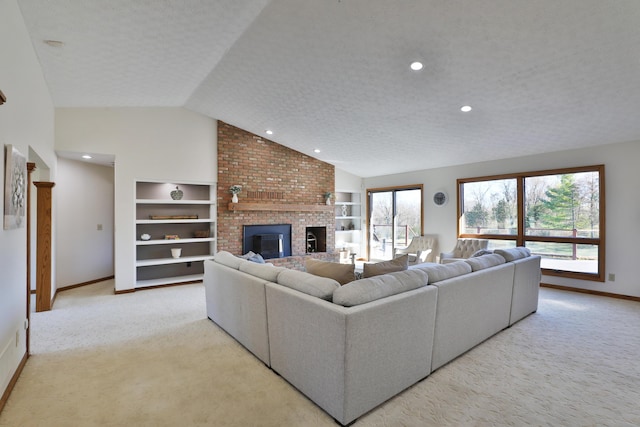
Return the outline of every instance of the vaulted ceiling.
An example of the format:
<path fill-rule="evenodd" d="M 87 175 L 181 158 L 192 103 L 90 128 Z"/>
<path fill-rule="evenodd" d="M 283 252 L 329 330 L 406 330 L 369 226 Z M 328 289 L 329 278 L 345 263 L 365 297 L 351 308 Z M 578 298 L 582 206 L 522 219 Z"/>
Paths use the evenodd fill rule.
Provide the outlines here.
<path fill-rule="evenodd" d="M 366 177 L 628 141 L 640 141 L 640 1 L 634 0 L 191 0 L 18 0 L 56 107 L 123 107 L 180 106 L 231 124 L 330 163 L 353 174 Z M 408 65 L 415 60 L 423 63 L 423 70 L 413 72 Z M 469 113 L 459 111 L 464 104 L 473 107 Z"/>

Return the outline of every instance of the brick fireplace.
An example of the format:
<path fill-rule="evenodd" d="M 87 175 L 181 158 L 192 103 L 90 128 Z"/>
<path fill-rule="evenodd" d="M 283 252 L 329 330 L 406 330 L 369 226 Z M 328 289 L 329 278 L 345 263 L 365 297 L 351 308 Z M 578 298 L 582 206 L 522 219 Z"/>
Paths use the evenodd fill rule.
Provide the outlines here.
<path fill-rule="evenodd" d="M 335 178 L 334 166 L 218 120 L 218 190 L 217 197 L 218 237 L 217 244 L 218 250 L 225 250 L 237 255 L 242 254 L 243 236 L 243 226 L 248 225 L 277 224 L 291 224 L 291 257 L 268 260 L 274 264 L 302 270 L 306 257 L 336 261 L 339 254 L 335 253 L 335 214 L 332 206 L 326 206 L 323 193 L 334 192 Z M 326 252 L 307 253 L 307 228 L 326 227 Z M 240 203 L 229 208 L 232 196 L 228 189 L 233 185 L 243 186 L 238 198 Z"/>

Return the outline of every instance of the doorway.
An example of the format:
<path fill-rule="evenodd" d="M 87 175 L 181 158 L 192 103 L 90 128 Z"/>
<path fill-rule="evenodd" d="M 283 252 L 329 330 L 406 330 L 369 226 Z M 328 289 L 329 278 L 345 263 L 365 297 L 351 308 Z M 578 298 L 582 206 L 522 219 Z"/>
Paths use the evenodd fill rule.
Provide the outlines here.
<path fill-rule="evenodd" d="M 367 245 L 368 257 L 370 261 L 378 261 L 389 260 L 393 258 L 394 248 L 406 247 L 414 236 L 421 235 L 423 228 L 423 188 L 421 184 L 408 186 L 371 189 L 367 189 L 367 216 L 368 234 Z"/>

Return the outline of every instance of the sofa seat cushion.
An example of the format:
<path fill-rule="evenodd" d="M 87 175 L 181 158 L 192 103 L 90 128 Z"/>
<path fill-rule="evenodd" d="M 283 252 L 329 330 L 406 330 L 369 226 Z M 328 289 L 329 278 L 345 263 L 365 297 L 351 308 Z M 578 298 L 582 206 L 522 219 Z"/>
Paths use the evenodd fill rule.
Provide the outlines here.
<path fill-rule="evenodd" d="M 398 271 L 403 271 L 408 269 L 409 254 L 405 254 L 394 259 L 387 261 L 380 262 L 376 263 L 366 263 L 363 265 L 363 269 L 362 278 L 368 278 Z"/>
<path fill-rule="evenodd" d="M 333 303 L 347 307 L 363 304 L 383 298 L 422 287 L 428 285 L 428 276 L 425 271 L 418 269 L 413 269 L 386 274 L 358 280 L 349 283 L 335 290 L 333 294 Z"/>
<path fill-rule="evenodd" d="M 283 267 L 277 267 L 270 264 L 261 264 L 253 262 L 247 260 L 243 260 L 240 264 L 238 269 L 241 271 L 271 282 L 276 282 L 279 273 L 286 269 Z"/>
<path fill-rule="evenodd" d="M 516 248 L 502 249 L 497 249 L 493 252 L 504 257 L 507 262 L 528 257 L 532 254 L 529 249 L 525 247 L 514 247 Z"/>
<path fill-rule="evenodd" d="M 333 279 L 342 285 L 355 280 L 355 264 L 344 264 L 318 260 L 310 258 L 305 261 L 305 268 L 307 272 L 314 275 Z"/>
<path fill-rule="evenodd" d="M 333 294 L 336 289 L 340 288 L 340 284 L 336 280 L 318 276 L 305 272 L 295 270 L 285 269 L 278 274 L 277 281 L 278 284 L 291 288 L 309 295 L 317 297 L 328 301 L 332 300 Z"/>
<path fill-rule="evenodd" d="M 214 257 L 214 261 L 218 263 L 237 270 L 242 263 L 248 262 L 244 259 L 237 257 L 229 252 L 225 251 L 218 251 Z"/>
<path fill-rule="evenodd" d="M 463 260 L 444 264 L 435 264 L 427 265 L 423 267 L 417 268 L 414 270 L 421 270 L 428 273 L 429 283 L 439 282 L 450 278 L 467 274 L 472 272 L 471 266 Z"/>
<path fill-rule="evenodd" d="M 464 261 L 469 264 L 474 272 L 480 270 L 502 264 L 506 262 L 505 258 L 498 254 L 487 254 L 480 256 L 470 258 Z"/>

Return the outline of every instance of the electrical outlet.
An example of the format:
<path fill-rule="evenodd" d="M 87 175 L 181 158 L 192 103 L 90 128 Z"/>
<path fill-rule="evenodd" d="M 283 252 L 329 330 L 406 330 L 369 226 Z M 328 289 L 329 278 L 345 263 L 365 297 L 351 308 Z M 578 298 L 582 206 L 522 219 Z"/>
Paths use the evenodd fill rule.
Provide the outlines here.
<path fill-rule="evenodd" d="M 102 231 L 103 229 L 103 225 L 101 224 L 97 224 L 97 229 L 98 231 Z"/>
<path fill-rule="evenodd" d="M 609 273 L 608 278 L 608 280 L 614 282 L 615 280 L 615 274 L 613 273 Z"/>

